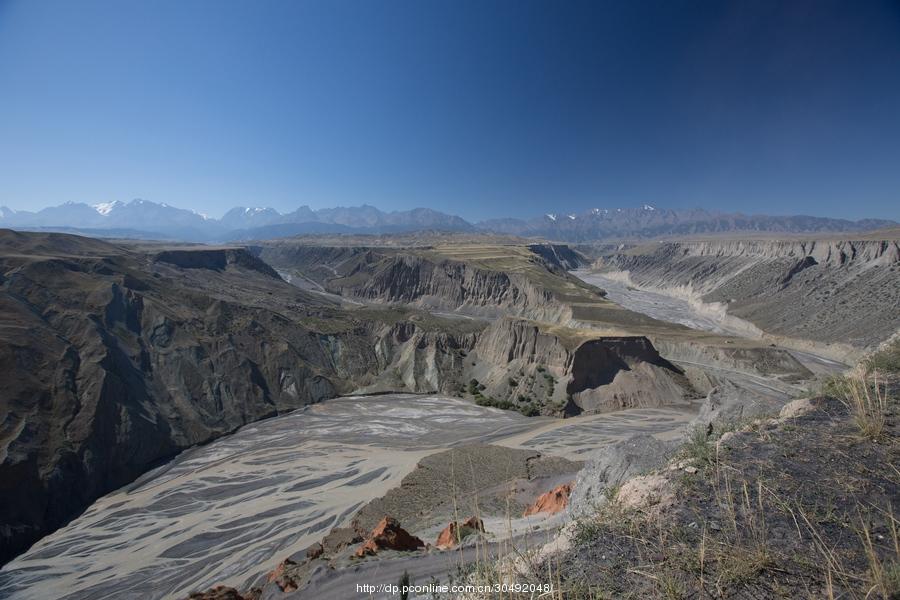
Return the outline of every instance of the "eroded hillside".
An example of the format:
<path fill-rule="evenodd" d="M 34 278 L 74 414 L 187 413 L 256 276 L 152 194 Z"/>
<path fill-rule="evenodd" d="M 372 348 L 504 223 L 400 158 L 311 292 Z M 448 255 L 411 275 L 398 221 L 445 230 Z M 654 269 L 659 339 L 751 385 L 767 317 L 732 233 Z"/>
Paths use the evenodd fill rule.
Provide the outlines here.
<path fill-rule="evenodd" d="M 726 309 L 728 314 L 748 321 L 767 333 L 779 338 L 836 345 L 836 351 L 851 355 L 860 349 L 873 347 L 900 327 L 900 249 L 896 240 L 825 240 L 820 241 L 722 240 L 665 243 L 608 250 L 596 261 L 595 267 L 607 273 L 617 273 L 641 288 L 661 290 L 711 305 L 708 310 Z"/>
<path fill-rule="evenodd" d="M 362 309 L 351 314 L 333 302 L 285 283 L 270 267 L 241 248 L 167 249 L 140 250 L 63 234 L 27 234 L 3 231 L 0 235 L 0 347 L 4 386 L 0 407 L 3 417 L 0 432 L 0 511 L 4 521 L 0 559 L 8 559 L 74 515 L 95 498 L 129 482 L 155 464 L 190 446 L 212 440 L 245 424 L 365 386 L 410 391 L 448 391 L 457 387 L 463 352 L 473 346 L 480 324 L 396 310 Z"/>

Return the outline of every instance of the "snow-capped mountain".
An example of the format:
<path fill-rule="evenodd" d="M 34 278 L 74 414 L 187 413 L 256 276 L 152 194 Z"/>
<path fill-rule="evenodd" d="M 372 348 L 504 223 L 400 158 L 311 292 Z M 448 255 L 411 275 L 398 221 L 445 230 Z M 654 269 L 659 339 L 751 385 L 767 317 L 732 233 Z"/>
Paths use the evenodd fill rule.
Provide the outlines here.
<path fill-rule="evenodd" d="M 93 204 L 69 202 L 37 211 L 15 211 L 5 207 L 0 210 L 0 226 L 75 231 L 83 233 L 154 239 L 173 239 L 197 241 L 220 241 L 250 239 L 311 233 L 339 233 L 343 232 L 382 233 L 431 229 L 449 231 L 474 230 L 473 226 L 461 218 L 425 208 L 404 211 L 384 212 L 372 206 L 344 207 L 315 210 L 303 205 L 285 215 L 270 207 L 237 207 L 230 210 L 220 219 L 213 219 L 194 211 L 141 199 L 136 199 L 128 202 L 116 201 Z"/>
<path fill-rule="evenodd" d="M 893 221 L 873 219 L 858 221 L 807 216 L 776 216 L 729 214 L 698 209 L 684 210 L 660 209 L 648 203 L 636 208 L 620 207 L 596 207 L 581 213 L 568 214 L 563 218 L 554 213 L 531 219 L 494 219 L 478 223 L 477 227 L 482 230 L 527 237 L 538 237 L 567 242 L 587 242 L 607 239 L 632 239 L 730 232 L 771 232 L 790 233 L 843 232 L 862 231 L 895 226 Z"/>
<path fill-rule="evenodd" d="M 428 208 L 386 212 L 369 205 L 314 210 L 305 205 L 285 214 L 269 207 L 237 207 L 230 210 L 220 219 L 209 218 L 194 211 L 140 199 L 127 202 L 115 201 L 93 204 L 71 202 L 33 212 L 0 207 L 0 227 L 61 230 L 91 235 L 196 241 L 236 241 L 319 233 L 389 233 L 427 230 L 446 231 L 480 231 L 572 242 L 587 242 L 607 239 L 631 239 L 727 232 L 765 232 L 802 233 L 863 231 L 896 226 L 896 222 L 884 220 L 853 221 L 807 216 L 767 216 L 718 213 L 701 209 L 685 210 L 661 209 L 647 203 L 639 207 L 596 207 L 580 213 L 549 213 L 532 219 L 502 218 L 472 224 L 459 217 Z"/>
<path fill-rule="evenodd" d="M 100 214 L 106 216 L 113 210 L 125 204 L 121 201 L 116 200 L 116 201 L 92 205 L 95 210 Z"/>
<path fill-rule="evenodd" d="M 276 223 L 283 217 L 279 212 L 272 208 L 264 207 L 237 207 L 230 210 L 220 219 L 220 223 L 225 227 L 232 230 L 252 228 L 266 226 Z"/>

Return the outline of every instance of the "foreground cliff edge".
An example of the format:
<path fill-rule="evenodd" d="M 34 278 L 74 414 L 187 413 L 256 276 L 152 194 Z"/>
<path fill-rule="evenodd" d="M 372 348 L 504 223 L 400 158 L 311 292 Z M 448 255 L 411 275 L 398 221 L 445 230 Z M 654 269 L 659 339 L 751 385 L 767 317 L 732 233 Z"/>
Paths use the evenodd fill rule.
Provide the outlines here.
<path fill-rule="evenodd" d="M 733 410 L 698 419 L 679 444 L 639 435 L 594 452 L 574 482 L 552 489 L 524 513 L 545 512 L 548 520 L 561 513 L 555 536 L 516 536 L 499 546 L 486 537 L 479 520 L 470 520 L 469 547 L 453 551 L 444 566 L 457 565 L 447 580 L 434 578 L 435 565 L 449 548 L 404 548 L 372 569 L 324 562 L 321 548 L 285 560 L 258 586 L 242 592 L 225 586 L 189 595 L 192 600 L 247 600 L 289 598 L 339 598 L 358 583 L 373 580 L 395 586 L 419 586 L 431 598 L 531 598 L 550 589 L 552 597 L 572 599 L 613 598 L 877 598 L 891 600 L 900 596 L 900 526 L 894 507 L 900 495 L 900 483 L 895 466 L 900 453 L 897 393 L 900 388 L 900 338 L 866 359 L 850 374 L 832 379 L 818 395 L 794 400 L 772 413 L 759 406 L 753 417 L 735 419 Z M 471 586 L 468 592 L 443 593 L 438 583 Z M 372 597 L 390 597 L 391 593 L 371 589 Z M 510 586 L 502 595 L 491 587 L 503 584 Z M 332 569 L 325 585 L 322 579 L 323 569 Z"/>

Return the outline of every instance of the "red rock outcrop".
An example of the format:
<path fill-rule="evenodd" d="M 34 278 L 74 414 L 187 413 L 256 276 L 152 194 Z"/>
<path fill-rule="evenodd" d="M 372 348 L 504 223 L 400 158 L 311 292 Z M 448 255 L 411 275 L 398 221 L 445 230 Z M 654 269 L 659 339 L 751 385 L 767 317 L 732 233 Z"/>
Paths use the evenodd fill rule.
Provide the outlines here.
<path fill-rule="evenodd" d="M 539 496 L 535 502 L 525 510 L 524 516 L 545 512 L 550 514 L 554 514 L 560 512 L 566 508 L 568 504 L 569 497 L 572 491 L 573 483 L 568 483 L 561 485 L 546 493 Z"/>
<path fill-rule="evenodd" d="M 296 591 L 299 587 L 295 581 L 285 573 L 287 567 L 296 565 L 296 563 L 290 559 L 285 559 L 268 575 L 267 580 L 269 582 L 275 582 L 281 590 L 283 592 L 289 592 Z"/>
<path fill-rule="evenodd" d="M 373 555 L 383 549 L 406 551 L 416 550 L 425 546 L 422 540 L 410 534 L 405 530 L 401 528 L 399 522 L 389 516 L 385 516 L 372 531 L 369 537 L 357 550 L 355 554 L 360 558 L 369 555 Z"/>
<path fill-rule="evenodd" d="M 485 532 L 483 521 L 473 516 L 461 523 L 454 521 L 450 523 L 439 535 L 435 544 L 438 549 L 448 549 L 456 545 L 460 541 L 470 534 L 476 532 Z"/>

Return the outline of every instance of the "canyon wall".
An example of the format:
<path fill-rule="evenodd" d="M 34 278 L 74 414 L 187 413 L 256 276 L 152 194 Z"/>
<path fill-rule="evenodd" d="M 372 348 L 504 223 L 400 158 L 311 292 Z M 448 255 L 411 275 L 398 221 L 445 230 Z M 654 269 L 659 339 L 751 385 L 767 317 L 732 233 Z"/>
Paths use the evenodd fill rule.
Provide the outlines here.
<path fill-rule="evenodd" d="M 872 241 L 830 241 L 719 240 L 662 243 L 610 251 L 595 261 L 596 268 L 627 279 L 632 285 L 679 295 L 699 303 L 710 310 L 726 310 L 728 314 L 748 321 L 776 339 L 794 339 L 820 345 L 835 345 L 836 355 L 873 347 L 896 331 L 900 324 L 900 249 L 896 240 Z"/>
<path fill-rule="evenodd" d="M 521 319 L 505 318 L 495 322 L 483 333 L 469 356 L 465 376 L 469 381 L 468 393 L 479 398 L 490 399 L 524 411 L 532 409 L 543 414 L 558 416 L 612 411 L 627 408 L 670 405 L 700 396 L 680 369 L 661 357 L 650 341 L 645 336 L 604 336 L 562 327 L 552 327 Z"/>
<path fill-rule="evenodd" d="M 0 362 L 4 386 L 0 402 L 0 563 L 71 518 L 97 497 L 123 485 L 186 447 L 210 441 L 243 425 L 365 386 L 418 391 L 448 391 L 459 386 L 460 351 L 475 344 L 472 330 L 442 332 L 431 323 L 397 322 L 397 315 L 354 315 L 282 281 L 270 267 L 241 249 L 139 253 L 110 244 L 63 235 L 22 234 L 0 231 Z"/>
<path fill-rule="evenodd" d="M 566 303 L 557 301 L 552 288 L 542 285 L 538 279 L 513 269 L 489 268 L 475 261 L 455 260 L 444 257 L 428 248 L 406 249 L 358 247 L 322 247 L 280 242 L 253 247 L 253 251 L 281 272 L 298 279 L 297 284 L 303 285 L 302 280 L 313 282 L 319 290 L 362 302 L 413 306 L 434 311 L 452 312 L 476 317 L 489 318 L 511 315 L 548 322 L 566 323 L 572 319 L 572 310 Z M 565 247 L 547 244 L 535 244 L 528 247 L 533 253 L 528 260 L 535 271 L 543 271 L 553 283 L 570 278 L 565 270 L 582 265 L 586 259 Z"/>

